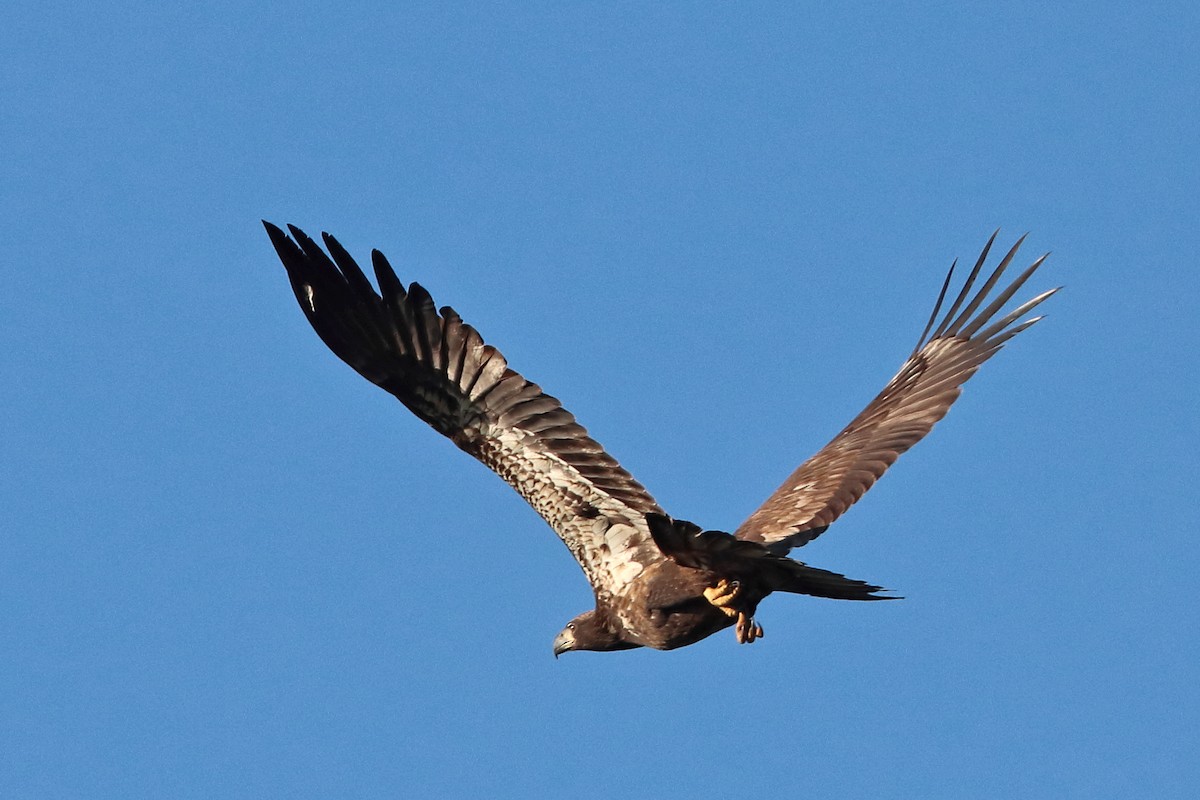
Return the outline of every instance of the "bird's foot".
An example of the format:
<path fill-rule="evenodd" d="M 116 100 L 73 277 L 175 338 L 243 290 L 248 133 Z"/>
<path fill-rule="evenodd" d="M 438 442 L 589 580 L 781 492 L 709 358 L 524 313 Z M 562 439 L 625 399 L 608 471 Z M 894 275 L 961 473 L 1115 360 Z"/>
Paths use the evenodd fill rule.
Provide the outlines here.
<path fill-rule="evenodd" d="M 708 602 L 731 618 L 736 618 L 735 634 L 738 642 L 743 644 L 750 643 L 764 636 L 763 628 L 750 616 L 734 607 L 735 603 L 741 595 L 742 589 L 738 581 L 732 581 L 722 578 L 716 586 L 706 588 L 703 593 Z"/>
<path fill-rule="evenodd" d="M 741 613 L 731 606 L 741 594 L 741 587 L 738 581 L 732 581 L 722 578 L 717 585 L 703 590 L 704 595 L 708 602 L 730 617 L 739 617 Z"/>
<path fill-rule="evenodd" d="M 743 613 L 737 613 L 738 618 L 735 629 L 736 638 L 739 643 L 745 644 L 752 643 L 756 640 L 764 637 L 764 632 L 762 626 L 755 622 L 753 618 Z"/>

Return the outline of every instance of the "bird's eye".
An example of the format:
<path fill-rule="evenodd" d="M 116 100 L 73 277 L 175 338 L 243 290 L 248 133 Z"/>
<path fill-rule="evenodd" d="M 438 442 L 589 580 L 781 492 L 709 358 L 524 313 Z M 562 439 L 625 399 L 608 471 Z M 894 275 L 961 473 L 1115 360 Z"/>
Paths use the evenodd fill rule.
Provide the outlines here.
<path fill-rule="evenodd" d="M 567 628 L 570 630 L 575 630 L 576 626 L 574 622 L 568 624 Z"/>

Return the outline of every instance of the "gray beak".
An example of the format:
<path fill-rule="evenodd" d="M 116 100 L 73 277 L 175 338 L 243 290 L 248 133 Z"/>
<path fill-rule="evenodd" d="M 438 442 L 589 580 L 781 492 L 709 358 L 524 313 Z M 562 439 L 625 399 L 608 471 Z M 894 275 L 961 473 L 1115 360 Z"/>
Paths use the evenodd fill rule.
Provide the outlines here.
<path fill-rule="evenodd" d="M 556 637 L 553 643 L 553 653 L 556 659 L 563 653 L 571 650 L 574 643 L 574 639 L 566 629 Z"/>

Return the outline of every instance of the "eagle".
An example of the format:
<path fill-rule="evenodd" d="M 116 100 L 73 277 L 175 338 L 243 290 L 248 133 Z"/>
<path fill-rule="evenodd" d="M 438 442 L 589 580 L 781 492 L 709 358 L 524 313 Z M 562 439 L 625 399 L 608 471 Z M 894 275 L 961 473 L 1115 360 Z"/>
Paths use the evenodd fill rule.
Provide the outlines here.
<path fill-rule="evenodd" d="M 880 393 L 833 439 L 799 467 L 732 533 L 710 530 L 668 515 L 650 493 L 592 438 L 558 400 L 508 366 L 506 359 L 450 307 L 437 308 L 428 292 L 415 281 L 405 288 L 382 252 L 370 254 L 378 291 L 335 237 L 322 233 L 324 249 L 297 227 L 288 225 L 290 235 L 267 221 L 262 222 L 286 271 L 299 306 L 314 330 L 335 355 L 494 472 L 519 493 L 553 529 L 579 563 L 595 594 L 595 608 L 573 618 L 553 640 L 554 657 L 569 651 L 613 651 L 644 647 L 667 650 L 690 645 L 731 626 L 739 643 L 752 643 L 764 633 L 755 616 L 759 603 L 774 591 L 857 601 L 893 599 L 882 587 L 790 559 L 788 552 L 815 539 L 867 491 L 899 456 L 929 432 L 959 396 L 963 384 L 1008 341 L 1043 317 L 1024 317 L 1059 289 L 1042 292 L 1001 316 L 1001 311 L 1047 258 L 1044 254 L 998 292 L 993 293 L 1026 237 L 1020 237 L 973 295 L 972 291 L 998 233 L 993 233 L 954 300 L 940 316 L 954 272 L 953 264 L 915 349 Z"/>

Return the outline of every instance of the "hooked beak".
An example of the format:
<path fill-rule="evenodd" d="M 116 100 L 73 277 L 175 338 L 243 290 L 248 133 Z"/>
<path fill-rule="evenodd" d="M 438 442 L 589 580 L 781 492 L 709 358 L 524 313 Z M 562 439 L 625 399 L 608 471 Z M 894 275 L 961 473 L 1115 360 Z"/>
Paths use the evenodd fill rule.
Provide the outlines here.
<path fill-rule="evenodd" d="M 553 653 L 556 659 L 563 653 L 573 649 L 574 642 L 574 638 L 569 630 L 564 630 L 556 637 L 553 643 Z"/>

